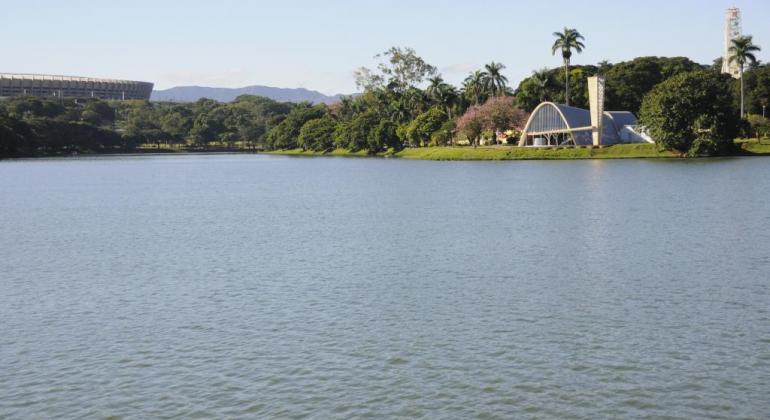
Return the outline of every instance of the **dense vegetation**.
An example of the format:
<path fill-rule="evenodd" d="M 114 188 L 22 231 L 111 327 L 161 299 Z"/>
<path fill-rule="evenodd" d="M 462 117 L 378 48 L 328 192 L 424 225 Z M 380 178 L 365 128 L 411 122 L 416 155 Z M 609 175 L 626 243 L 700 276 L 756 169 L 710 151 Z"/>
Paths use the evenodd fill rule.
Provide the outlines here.
<path fill-rule="evenodd" d="M 733 99 L 729 86 L 724 80 L 730 79 L 730 75 L 721 75 L 714 72 L 701 71 L 680 74 L 657 85 L 644 99 L 640 114 L 641 121 L 658 144 L 669 150 L 692 156 L 725 154 L 734 146 L 733 139 L 738 135 L 739 118 L 732 105 Z"/>
<path fill-rule="evenodd" d="M 722 154 L 737 133 L 745 137 L 770 134 L 770 124 L 761 115 L 770 98 L 770 66 L 749 62 L 742 79 L 747 117 L 741 124 L 738 118 L 742 93 L 740 81 L 719 75 L 719 61 L 708 67 L 682 57 L 641 57 L 627 62 L 580 66 L 569 64 L 570 51 L 584 48 L 578 33 L 566 29 L 554 45 L 554 53 L 561 50 L 564 67 L 536 71 L 512 89 L 503 73 L 504 64 L 492 62 L 469 74 L 460 87 L 448 84 L 434 68 L 409 48 L 392 48 L 378 56 L 382 62 L 374 69 L 362 68 L 356 71 L 356 81 L 362 93 L 331 105 L 280 103 L 263 97 L 242 96 L 227 104 L 205 99 L 192 103 L 155 103 L 144 101 L 107 102 L 93 99 L 11 98 L 0 102 L 0 157 L 87 153 L 110 153 L 140 150 L 281 150 L 298 149 L 321 152 L 339 149 L 372 154 L 418 147 L 493 144 L 516 138 L 528 115 L 540 101 L 566 102 L 568 94 L 571 105 L 587 108 L 586 78 L 601 73 L 606 79 L 606 109 L 638 112 L 661 147 L 685 154 Z"/>

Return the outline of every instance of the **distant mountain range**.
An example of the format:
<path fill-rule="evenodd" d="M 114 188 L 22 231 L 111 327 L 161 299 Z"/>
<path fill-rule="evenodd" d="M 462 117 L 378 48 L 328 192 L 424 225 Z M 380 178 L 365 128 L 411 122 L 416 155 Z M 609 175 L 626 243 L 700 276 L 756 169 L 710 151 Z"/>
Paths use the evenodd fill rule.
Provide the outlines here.
<path fill-rule="evenodd" d="M 314 103 L 324 103 L 329 104 L 338 102 L 343 95 L 339 94 L 331 96 L 325 95 L 319 92 L 302 88 L 279 88 L 255 85 L 239 88 L 221 88 L 194 86 L 181 86 L 163 90 L 153 90 L 151 100 L 158 101 L 193 102 L 205 97 L 221 102 L 229 102 L 241 95 L 254 95 L 266 97 L 282 102 L 301 102 L 306 101 Z"/>

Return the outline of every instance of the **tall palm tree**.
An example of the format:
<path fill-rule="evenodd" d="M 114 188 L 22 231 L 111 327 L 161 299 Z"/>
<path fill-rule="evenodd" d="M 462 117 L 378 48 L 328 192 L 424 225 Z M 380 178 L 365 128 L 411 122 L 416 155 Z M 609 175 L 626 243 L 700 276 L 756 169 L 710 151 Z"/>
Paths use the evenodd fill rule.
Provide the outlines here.
<path fill-rule="evenodd" d="M 502 96 L 505 94 L 505 90 L 508 80 L 505 76 L 501 74 L 501 70 L 505 69 L 505 66 L 501 63 L 497 63 L 493 61 L 485 66 L 485 71 L 483 72 L 485 75 L 483 84 L 486 90 L 493 96 Z"/>
<path fill-rule="evenodd" d="M 435 97 L 437 92 L 445 83 L 441 75 L 437 75 L 428 79 L 429 84 L 426 89 L 426 93 L 431 97 Z"/>
<path fill-rule="evenodd" d="M 444 107 L 448 117 L 450 120 L 452 117 L 452 108 L 456 102 L 458 97 L 457 91 L 455 87 L 446 83 L 442 83 L 434 93 L 433 97 L 436 102 Z"/>
<path fill-rule="evenodd" d="M 563 61 L 564 59 L 565 71 L 565 101 L 566 105 L 569 105 L 569 67 L 573 49 L 580 54 L 585 46 L 581 41 L 585 38 L 575 29 L 570 29 L 565 27 L 563 32 L 553 32 L 556 39 L 552 47 L 552 53 L 554 56 L 557 51 L 561 50 Z"/>
<path fill-rule="evenodd" d="M 753 53 L 761 50 L 759 46 L 753 44 L 752 40 L 752 36 L 741 36 L 732 40 L 729 49 L 729 63 L 737 63 L 739 66 L 740 90 L 741 97 L 740 114 L 742 119 L 744 116 L 744 80 L 743 76 L 744 70 L 744 66 L 748 63 L 756 63 L 757 59 Z"/>
<path fill-rule="evenodd" d="M 537 90 L 538 94 L 538 99 L 541 103 L 545 100 L 545 96 L 546 88 L 549 82 L 550 78 L 549 73 L 547 68 L 543 68 L 532 72 L 532 79 Z"/>
<path fill-rule="evenodd" d="M 464 81 L 463 85 L 464 91 L 467 97 L 472 100 L 475 105 L 479 105 L 483 99 L 484 93 L 484 82 L 486 74 L 479 70 L 477 70 L 470 74 Z"/>
<path fill-rule="evenodd" d="M 457 99 L 458 94 L 456 88 L 448 83 L 444 82 L 443 78 L 439 75 L 428 79 L 429 81 L 429 85 L 426 89 L 426 93 L 433 102 L 445 108 L 447 115 L 451 118 L 452 114 L 451 110 Z"/>

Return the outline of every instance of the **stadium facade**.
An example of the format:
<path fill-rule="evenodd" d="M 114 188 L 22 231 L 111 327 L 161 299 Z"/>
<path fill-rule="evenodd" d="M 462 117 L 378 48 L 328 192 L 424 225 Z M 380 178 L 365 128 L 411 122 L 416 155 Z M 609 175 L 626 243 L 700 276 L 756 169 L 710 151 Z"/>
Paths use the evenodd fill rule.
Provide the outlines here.
<path fill-rule="evenodd" d="M 67 76 L 31 74 L 0 73 L 0 97 L 9 97 L 26 96 L 63 98 L 67 97 L 82 98 L 97 98 L 106 100 L 149 99 L 153 88 L 153 83 L 136 81 Z"/>

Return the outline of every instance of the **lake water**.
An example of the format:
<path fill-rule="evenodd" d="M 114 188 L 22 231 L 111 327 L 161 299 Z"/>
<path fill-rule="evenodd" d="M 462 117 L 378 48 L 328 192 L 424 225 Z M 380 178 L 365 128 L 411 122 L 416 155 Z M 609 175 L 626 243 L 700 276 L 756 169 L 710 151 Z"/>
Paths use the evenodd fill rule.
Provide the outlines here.
<path fill-rule="evenodd" d="M 305 158 L 252 155 L 114 156 L 110 157 L 0 161 L 0 418 L 303 418 L 397 417 L 458 418 L 596 418 L 600 417 L 767 418 L 770 413 L 770 159 L 493 162 L 437 162 L 388 159 Z"/>

